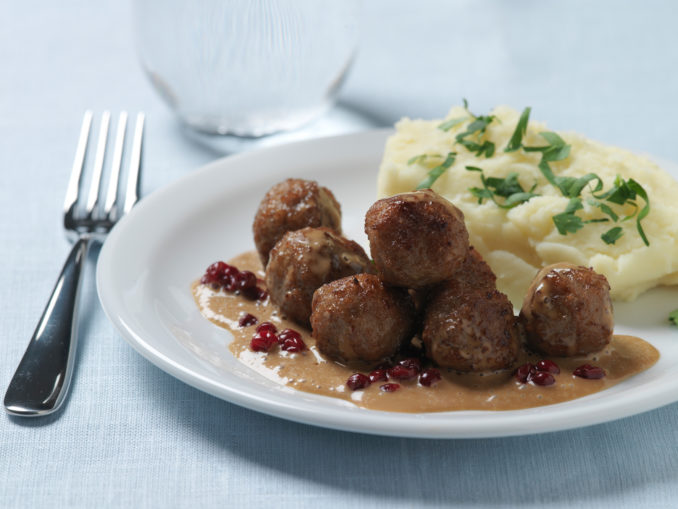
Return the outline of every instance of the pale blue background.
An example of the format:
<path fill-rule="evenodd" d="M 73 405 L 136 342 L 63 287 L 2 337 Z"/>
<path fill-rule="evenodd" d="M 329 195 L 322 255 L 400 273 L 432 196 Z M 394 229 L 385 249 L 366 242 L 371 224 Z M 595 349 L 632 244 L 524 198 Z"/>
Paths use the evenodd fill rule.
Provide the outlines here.
<path fill-rule="evenodd" d="M 506 507 L 678 507 L 678 404 L 615 422 L 566 432 L 505 439 L 432 441 L 386 438 L 332 431 L 288 422 L 249 411 L 204 394 L 170 377 L 137 355 L 110 326 L 97 302 L 91 268 L 84 286 L 81 346 L 70 399 L 61 414 L 40 420 L 16 420 L 0 414 L 0 507 L 407 507 L 411 506 Z M 341 96 L 343 105 L 362 112 L 377 125 L 388 125 L 401 116 L 439 116 L 465 96 L 476 111 L 483 112 L 498 103 L 533 107 L 533 118 L 547 120 L 552 128 L 576 130 L 597 139 L 677 161 L 678 4 L 671 1 L 484 1 L 379 1 L 368 1 L 364 12 L 365 32 L 359 57 Z M 60 211 L 83 109 L 144 110 L 148 115 L 143 191 L 146 195 L 219 156 L 186 139 L 139 71 L 131 35 L 129 3 L 114 1 L 0 1 L 0 387 L 3 393 L 38 319 L 68 249 L 60 228 Z"/>

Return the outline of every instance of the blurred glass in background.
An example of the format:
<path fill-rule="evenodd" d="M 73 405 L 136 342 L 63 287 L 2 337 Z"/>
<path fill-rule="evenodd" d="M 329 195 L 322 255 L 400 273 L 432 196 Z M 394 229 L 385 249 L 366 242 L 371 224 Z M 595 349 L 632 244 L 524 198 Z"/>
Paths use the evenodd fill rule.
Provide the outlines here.
<path fill-rule="evenodd" d="M 134 0 L 134 27 L 141 63 L 153 85 L 183 123 L 200 132 L 235 137 L 256 138 L 298 128 L 322 115 L 332 106 L 357 51 L 360 0 Z"/>

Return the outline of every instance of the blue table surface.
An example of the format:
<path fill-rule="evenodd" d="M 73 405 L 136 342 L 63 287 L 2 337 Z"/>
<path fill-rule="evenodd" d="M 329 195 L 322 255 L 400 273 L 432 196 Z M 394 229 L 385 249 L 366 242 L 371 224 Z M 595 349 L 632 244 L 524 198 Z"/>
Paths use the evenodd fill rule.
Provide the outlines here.
<path fill-rule="evenodd" d="M 81 339 L 71 396 L 61 413 L 35 421 L 0 416 L 0 507 L 413 507 L 678 507 L 678 403 L 611 423 L 563 432 L 511 438 L 474 440 L 418 440 L 380 437 L 334 431 L 289 422 L 250 411 L 211 397 L 169 376 L 135 353 L 111 326 L 97 301 L 91 263 L 86 274 L 80 320 Z M 575 130 L 604 142 L 678 161 L 676 127 L 678 76 L 677 3 L 670 1 L 431 1 L 414 2 L 375 0 L 366 3 L 363 15 L 364 31 L 357 61 L 340 96 L 340 107 L 362 117 L 368 125 L 387 126 L 402 116 L 439 117 L 466 96 L 476 111 L 486 111 L 495 105 L 532 106 L 533 115 L 555 129 Z M 135 53 L 128 2 L 71 0 L 64 2 L 0 2 L 0 333 L 0 387 L 4 391 L 30 337 L 69 248 L 60 229 L 61 206 L 83 110 L 144 110 L 148 115 L 143 188 L 144 196 L 222 155 L 188 139 L 143 76 Z"/>

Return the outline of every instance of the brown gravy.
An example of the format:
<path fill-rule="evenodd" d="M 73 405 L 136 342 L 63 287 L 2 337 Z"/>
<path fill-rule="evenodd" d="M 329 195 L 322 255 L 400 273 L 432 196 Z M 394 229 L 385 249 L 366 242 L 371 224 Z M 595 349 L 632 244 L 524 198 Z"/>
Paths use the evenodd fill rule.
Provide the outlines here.
<path fill-rule="evenodd" d="M 346 387 L 346 381 L 355 370 L 326 358 L 319 352 L 309 331 L 283 318 L 276 306 L 269 301 L 255 302 L 196 282 L 191 289 L 202 314 L 212 322 L 231 331 L 235 338 L 228 347 L 234 356 L 266 378 L 299 390 L 343 399 L 368 409 L 403 412 L 432 412 L 462 410 L 512 410 L 542 406 L 568 401 L 604 390 L 652 366 L 659 359 L 659 352 L 651 345 L 638 337 L 615 335 L 611 343 L 602 351 L 586 356 L 563 358 L 551 358 L 561 369 L 554 385 L 544 387 L 519 383 L 509 371 L 486 374 L 463 374 L 441 369 L 442 380 L 433 387 L 422 387 L 416 380 L 398 382 L 402 387 L 391 394 L 378 389 L 384 382 L 376 383 L 366 389 L 353 391 Z M 251 313 L 261 322 L 270 321 L 280 329 L 291 328 L 300 331 L 309 349 L 301 353 L 291 354 L 275 348 L 270 353 L 252 352 L 248 346 L 257 326 L 238 327 L 238 318 L 245 313 Z M 228 262 L 242 270 L 250 270 L 263 277 L 261 265 L 255 252 L 247 252 Z M 597 380 L 586 380 L 572 375 L 574 368 L 588 362 L 604 368 L 607 374 L 605 378 Z M 516 365 L 539 361 L 543 357 L 524 351 Z"/>

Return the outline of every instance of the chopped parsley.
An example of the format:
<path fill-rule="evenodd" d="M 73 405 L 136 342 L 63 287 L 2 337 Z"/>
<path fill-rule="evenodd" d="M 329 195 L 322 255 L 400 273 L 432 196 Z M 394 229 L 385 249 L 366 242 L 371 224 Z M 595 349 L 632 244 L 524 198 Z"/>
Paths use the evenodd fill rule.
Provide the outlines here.
<path fill-rule="evenodd" d="M 601 239 L 608 245 L 613 244 L 623 235 L 623 231 L 621 227 L 614 227 L 601 235 Z"/>
<path fill-rule="evenodd" d="M 468 117 L 461 117 L 453 119 L 444 122 L 439 125 L 438 128 L 446 132 L 448 131 L 457 125 L 461 124 L 462 123 L 468 119 Z"/>
<path fill-rule="evenodd" d="M 416 188 L 418 190 L 431 188 L 433 184 L 442 174 L 446 172 L 449 167 L 454 163 L 457 154 L 454 152 L 449 152 L 445 160 L 439 165 L 433 168 L 428 172 L 427 177 L 418 184 Z"/>
<path fill-rule="evenodd" d="M 552 217 L 553 222 L 561 235 L 566 235 L 569 233 L 574 233 L 584 227 L 584 222 L 580 217 L 576 215 L 576 211 L 583 209 L 581 198 L 573 197 L 569 201 L 565 211 Z"/>
<path fill-rule="evenodd" d="M 541 153 L 541 159 L 537 165 L 545 180 L 558 189 L 561 195 L 569 200 L 564 211 L 551 217 L 560 235 L 575 233 L 590 223 L 612 222 L 617 223 L 635 219 L 638 233 L 645 245 L 650 246 L 641 222 L 650 213 L 650 200 L 644 188 L 632 178 L 625 180 L 618 175 L 611 188 L 605 191 L 602 179 L 596 173 L 589 173 L 581 177 L 559 176 L 554 173 L 550 163 L 566 160 L 570 155 L 571 147 L 557 133 L 546 131 L 539 133 L 546 143 L 538 146 L 526 146 L 523 142 L 528 126 L 531 108 L 525 107 L 503 152 L 513 152 L 521 149 L 527 153 Z M 499 208 L 509 209 L 526 202 L 539 194 L 535 193 L 537 182 L 528 190 L 524 189 L 518 179 L 518 172 L 511 172 L 503 178 L 487 177 L 482 169 L 476 166 L 466 166 L 466 170 L 480 173 L 481 186 L 468 189 L 481 205 L 484 200 L 492 200 Z M 438 128 L 446 132 L 466 121 L 470 121 L 464 130 L 455 136 L 455 142 L 480 158 L 491 158 L 496 152 L 496 145 L 485 137 L 488 126 L 495 121 L 499 121 L 495 115 L 475 115 L 468 110 L 468 100 L 463 99 L 464 108 L 469 116 L 450 119 L 440 124 Z M 431 159 L 443 161 L 427 171 L 427 176 L 417 185 L 416 189 L 428 188 L 455 163 L 457 152 L 449 152 L 445 158 L 439 154 L 420 154 L 409 159 L 407 164 L 427 164 Z M 602 241 L 609 245 L 614 244 L 625 234 L 622 226 L 614 226 L 601 235 Z M 577 215 L 584 207 L 584 199 L 588 205 L 599 210 L 602 216 L 586 220 Z M 629 214 L 622 215 L 615 211 L 611 205 L 633 208 Z M 586 189 L 589 193 L 585 198 L 581 195 Z M 638 203 L 639 199 L 643 200 L 642 209 Z"/>
<path fill-rule="evenodd" d="M 484 188 L 470 188 L 470 192 L 478 199 L 478 203 L 482 204 L 484 199 L 491 199 L 499 208 L 509 209 L 527 201 L 538 194 L 532 192 L 536 186 L 536 182 L 528 192 L 524 190 L 518 180 L 518 172 L 510 172 L 505 178 L 485 177 L 483 170 L 480 168 L 472 166 L 466 166 L 466 170 L 480 172 L 480 178 Z M 494 196 L 503 197 L 505 200 L 501 204 Z"/>
<path fill-rule="evenodd" d="M 481 140 L 488 126 L 496 117 L 493 115 L 474 117 L 474 120 L 467 126 L 466 130 L 456 136 L 456 142 L 464 147 L 471 152 L 476 154 L 479 157 L 484 155 L 487 158 L 492 157 L 495 151 L 495 144 L 487 140 Z"/>
<path fill-rule="evenodd" d="M 650 203 L 649 198 L 645 190 L 638 182 L 631 178 L 627 180 L 618 175 L 615 180 L 612 189 L 600 195 L 594 195 L 596 198 L 601 199 L 620 205 L 631 205 L 634 209 L 632 213 L 625 216 L 621 221 L 627 221 L 636 218 L 636 224 L 638 233 L 646 246 L 649 246 L 649 242 L 640 222 L 649 214 L 650 208 Z M 637 203 L 637 197 L 643 198 L 644 206 L 641 210 Z"/>
<path fill-rule="evenodd" d="M 526 107 L 523 111 L 517 124 L 514 132 L 509 142 L 504 150 L 506 152 L 512 152 L 518 150 L 522 145 L 522 140 L 527 130 L 527 127 L 531 110 L 531 107 Z"/>
<path fill-rule="evenodd" d="M 674 310 L 675 311 L 670 312 L 668 318 L 671 323 L 675 325 L 678 325 L 678 309 Z"/>
<path fill-rule="evenodd" d="M 420 154 L 409 159 L 407 163 L 408 165 L 417 164 L 423 164 L 430 158 L 434 158 L 438 159 L 443 157 L 442 156 L 438 154 Z"/>

